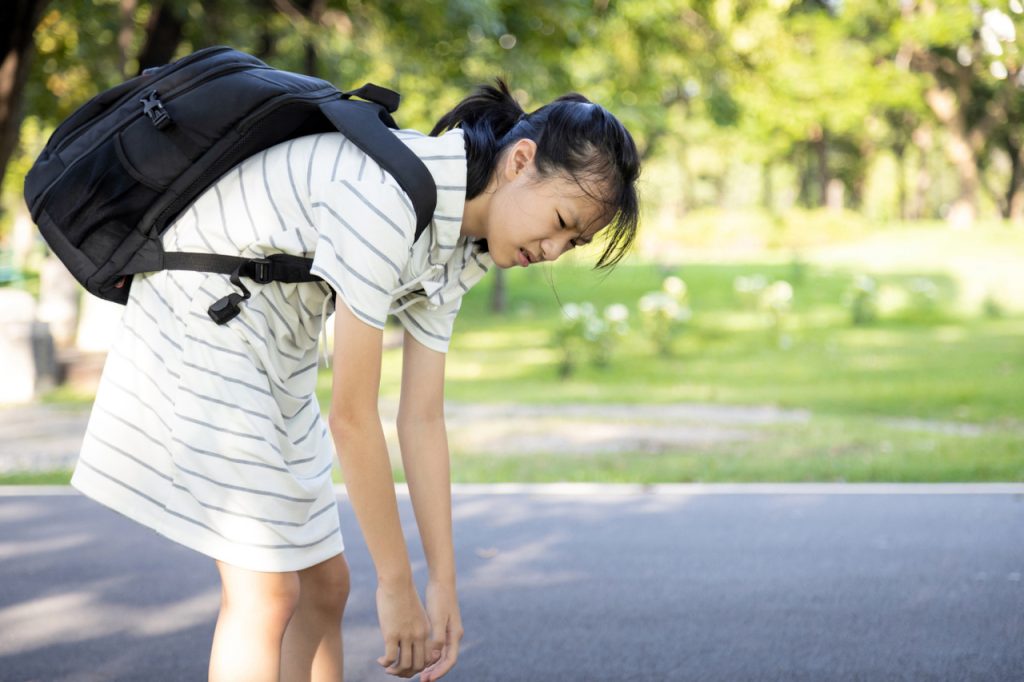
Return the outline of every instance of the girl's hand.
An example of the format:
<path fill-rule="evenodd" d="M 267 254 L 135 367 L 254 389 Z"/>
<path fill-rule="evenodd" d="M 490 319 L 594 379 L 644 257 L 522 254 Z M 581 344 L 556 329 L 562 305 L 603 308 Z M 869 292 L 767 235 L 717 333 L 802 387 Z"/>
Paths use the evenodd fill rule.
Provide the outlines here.
<path fill-rule="evenodd" d="M 463 636 L 461 617 L 454 585 L 436 581 L 430 581 L 427 586 L 426 595 L 427 607 L 432 631 L 427 650 L 427 662 L 431 665 L 422 672 L 421 682 L 433 682 L 441 678 L 453 668 L 457 660 L 460 642 Z"/>
<path fill-rule="evenodd" d="M 383 667 L 388 674 L 409 678 L 422 670 L 427 663 L 426 656 L 426 648 L 429 623 L 414 583 L 410 581 L 402 584 L 378 583 L 376 594 L 379 621 L 385 644 L 385 654 L 376 660 Z"/>

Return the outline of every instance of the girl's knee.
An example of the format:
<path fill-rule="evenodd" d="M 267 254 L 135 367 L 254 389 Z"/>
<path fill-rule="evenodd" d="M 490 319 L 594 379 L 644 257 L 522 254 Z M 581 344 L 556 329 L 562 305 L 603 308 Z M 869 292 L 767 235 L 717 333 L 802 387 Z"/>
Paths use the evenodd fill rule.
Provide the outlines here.
<path fill-rule="evenodd" d="M 299 572 L 303 602 L 322 614 L 340 618 L 343 614 L 350 590 L 350 575 L 348 565 L 343 553 Z"/>
<path fill-rule="evenodd" d="M 296 571 L 275 573 L 250 571 L 218 562 L 222 578 L 221 610 L 233 615 L 246 618 L 254 618 L 267 623 L 274 623 L 283 629 L 291 618 L 298 606 L 300 595 L 300 581 Z"/>

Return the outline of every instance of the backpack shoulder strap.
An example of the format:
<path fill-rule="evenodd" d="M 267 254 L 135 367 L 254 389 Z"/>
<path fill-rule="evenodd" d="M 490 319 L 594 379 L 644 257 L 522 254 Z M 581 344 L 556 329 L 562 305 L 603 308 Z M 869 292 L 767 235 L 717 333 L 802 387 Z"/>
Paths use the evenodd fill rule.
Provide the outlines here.
<path fill-rule="evenodd" d="M 432 176 L 421 160 L 388 129 L 390 117 L 380 106 L 345 99 L 337 99 L 320 104 L 320 108 L 325 117 L 342 133 L 390 173 L 412 200 L 417 220 L 415 237 L 418 238 L 431 221 L 437 202 L 436 187 Z"/>

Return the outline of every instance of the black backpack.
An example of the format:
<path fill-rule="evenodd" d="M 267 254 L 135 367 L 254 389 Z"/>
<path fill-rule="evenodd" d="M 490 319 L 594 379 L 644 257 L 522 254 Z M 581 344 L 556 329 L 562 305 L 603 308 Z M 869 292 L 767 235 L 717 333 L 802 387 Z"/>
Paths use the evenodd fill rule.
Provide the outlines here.
<path fill-rule="evenodd" d="M 210 316 L 221 325 L 239 313 L 238 302 L 250 296 L 239 277 L 259 282 L 306 282 L 320 279 L 310 273 L 311 259 L 281 254 L 258 260 L 224 255 L 163 252 L 160 236 L 172 221 L 223 174 L 248 157 L 285 140 L 319 132 L 340 131 L 390 173 L 411 198 L 417 217 L 417 238 L 429 223 L 436 206 L 436 188 L 427 167 L 387 128 L 398 128 L 391 116 L 399 104 L 399 94 L 371 84 L 343 93 L 324 80 L 274 69 L 254 57 L 223 46 L 202 49 L 171 64 L 152 69 L 87 101 L 56 129 L 25 179 L 25 200 L 49 247 L 88 291 L 104 299 L 126 304 L 133 274 L 168 269 L 195 270 L 228 274 L 243 293 L 224 297 L 210 307 Z"/>

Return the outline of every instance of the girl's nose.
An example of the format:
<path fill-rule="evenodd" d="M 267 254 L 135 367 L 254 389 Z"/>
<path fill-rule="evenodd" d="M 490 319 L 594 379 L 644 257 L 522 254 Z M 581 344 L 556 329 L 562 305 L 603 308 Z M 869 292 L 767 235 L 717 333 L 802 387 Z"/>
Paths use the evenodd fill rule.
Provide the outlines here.
<path fill-rule="evenodd" d="M 541 254 L 542 260 L 549 261 L 554 261 L 566 252 L 572 237 L 568 236 L 564 239 L 546 239 L 541 242 Z"/>

